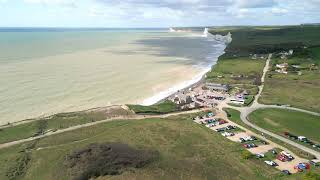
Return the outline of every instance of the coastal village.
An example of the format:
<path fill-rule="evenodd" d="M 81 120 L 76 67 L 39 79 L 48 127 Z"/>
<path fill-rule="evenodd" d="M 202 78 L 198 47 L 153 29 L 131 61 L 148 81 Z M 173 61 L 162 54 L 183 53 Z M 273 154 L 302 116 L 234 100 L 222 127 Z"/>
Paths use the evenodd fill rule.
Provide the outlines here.
<path fill-rule="evenodd" d="M 223 136 L 228 140 L 237 142 L 251 153 L 249 156 L 253 156 L 258 159 L 259 159 L 268 165 L 279 169 L 283 174 L 290 175 L 299 172 L 308 171 L 312 165 L 318 165 L 320 160 L 316 159 L 310 160 L 298 157 L 288 150 L 271 141 L 267 140 L 263 134 L 257 134 L 250 130 L 228 119 L 228 115 L 221 109 L 230 105 L 243 107 L 250 94 L 244 89 L 231 93 L 231 86 L 227 84 L 223 84 L 208 82 L 200 82 L 185 89 L 179 91 L 167 98 L 167 100 L 171 101 L 177 105 L 183 111 L 202 108 L 207 109 L 207 113 L 202 116 L 197 116 L 192 119 L 195 123 L 205 126 L 211 130 L 221 134 Z M 303 136 L 297 136 L 293 135 L 286 131 L 284 135 L 299 142 L 310 143 L 316 148 L 320 146 L 312 142 Z M 282 64 L 276 64 L 277 69 L 274 71 L 278 73 L 287 74 L 288 63 L 284 63 Z M 281 59 L 284 59 L 288 56 L 292 55 L 293 49 L 288 52 L 280 53 Z M 253 55 L 254 58 L 259 57 L 264 60 L 267 59 L 267 55 Z"/>

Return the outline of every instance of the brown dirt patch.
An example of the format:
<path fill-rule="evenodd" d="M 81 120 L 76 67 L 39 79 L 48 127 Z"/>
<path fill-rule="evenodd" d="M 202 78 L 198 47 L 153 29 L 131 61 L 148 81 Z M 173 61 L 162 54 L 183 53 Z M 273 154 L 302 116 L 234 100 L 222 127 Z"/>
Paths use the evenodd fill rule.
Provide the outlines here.
<path fill-rule="evenodd" d="M 107 144 L 93 144 L 81 150 L 74 152 L 66 157 L 65 164 L 73 178 L 77 180 L 85 180 L 101 176 L 110 175 L 118 175 L 127 170 L 134 168 L 141 168 L 145 166 L 153 161 L 157 155 L 157 153 L 153 151 L 145 150 L 138 150 L 128 146 L 129 145 L 118 143 L 109 143 Z"/>

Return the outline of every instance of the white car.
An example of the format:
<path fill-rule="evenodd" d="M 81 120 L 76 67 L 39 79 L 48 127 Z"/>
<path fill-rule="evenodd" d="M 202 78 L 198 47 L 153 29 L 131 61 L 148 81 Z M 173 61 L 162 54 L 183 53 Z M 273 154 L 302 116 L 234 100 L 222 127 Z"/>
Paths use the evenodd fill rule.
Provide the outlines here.
<path fill-rule="evenodd" d="M 266 156 L 264 154 L 260 153 L 256 154 L 256 157 L 259 158 L 264 158 Z"/>
<path fill-rule="evenodd" d="M 278 164 L 273 161 L 264 161 L 265 163 L 271 166 L 276 166 Z"/>
<path fill-rule="evenodd" d="M 225 137 L 234 136 L 235 134 L 231 132 L 232 133 L 226 132 L 220 134 L 223 134 L 221 135 Z"/>
<path fill-rule="evenodd" d="M 209 128 L 211 127 L 214 127 L 216 125 L 214 124 L 209 124 L 205 126 Z"/>

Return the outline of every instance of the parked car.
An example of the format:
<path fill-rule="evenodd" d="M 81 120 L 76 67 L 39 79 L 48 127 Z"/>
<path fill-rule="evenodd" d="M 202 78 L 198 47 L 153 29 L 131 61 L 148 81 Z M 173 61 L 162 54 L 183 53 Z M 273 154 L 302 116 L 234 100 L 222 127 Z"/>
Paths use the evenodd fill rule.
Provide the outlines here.
<path fill-rule="evenodd" d="M 226 120 L 221 119 L 220 121 L 219 119 L 219 123 L 220 125 L 228 123 Z"/>
<path fill-rule="evenodd" d="M 251 148 L 258 147 L 256 144 L 252 143 L 250 144 Z"/>
<path fill-rule="evenodd" d="M 271 166 L 278 166 L 278 164 L 273 161 L 264 161 L 265 163 Z"/>
<path fill-rule="evenodd" d="M 208 128 L 216 126 L 215 124 L 207 124 L 206 127 L 208 127 Z"/>
<path fill-rule="evenodd" d="M 231 130 L 236 128 L 236 126 L 229 125 L 225 128 L 228 130 Z"/>
<path fill-rule="evenodd" d="M 256 157 L 259 158 L 264 158 L 266 156 L 264 154 L 260 153 L 256 154 Z"/>
<path fill-rule="evenodd" d="M 286 170 L 282 170 L 282 174 L 283 173 L 287 175 L 291 175 L 290 171 Z"/>
<path fill-rule="evenodd" d="M 258 139 L 254 136 L 251 136 L 252 141 L 256 140 Z"/>
<path fill-rule="evenodd" d="M 282 154 L 279 154 L 277 157 L 277 159 L 283 162 L 286 162 L 288 160 L 286 156 Z"/>
<path fill-rule="evenodd" d="M 276 150 L 274 149 L 272 149 L 272 154 L 275 154 L 273 155 L 278 154 Z"/>
<path fill-rule="evenodd" d="M 319 167 L 320 167 L 320 160 L 316 159 L 314 160 L 310 160 L 309 163 L 314 166 Z"/>
<path fill-rule="evenodd" d="M 280 154 L 286 157 L 288 161 L 289 160 L 290 161 L 294 159 L 294 158 L 291 154 L 284 151 L 283 150 Z"/>
<path fill-rule="evenodd" d="M 220 129 L 217 129 L 214 131 L 221 132 L 225 131 L 225 128 L 218 128 Z"/>
<path fill-rule="evenodd" d="M 317 144 L 313 145 L 314 148 L 316 148 L 320 149 L 320 144 Z"/>
<path fill-rule="evenodd" d="M 232 136 L 236 135 L 235 134 L 231 132 L 232 133 L 227 132 L 225 132 L 221 134 L 223 135 L 221 136 L 227 137 Z"/>
<path fill-rule="evenodd" d="M 263 140 L 261 140 L 261 143 L 265 145 L 268 145 L 269 143 Z"/>

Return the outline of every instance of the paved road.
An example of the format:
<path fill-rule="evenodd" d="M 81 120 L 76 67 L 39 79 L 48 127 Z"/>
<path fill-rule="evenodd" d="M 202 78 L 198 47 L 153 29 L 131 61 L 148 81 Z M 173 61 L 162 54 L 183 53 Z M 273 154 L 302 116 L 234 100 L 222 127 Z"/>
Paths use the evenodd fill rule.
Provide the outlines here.
<path fill-rule="evenodd" d="M 119 116 L 117 117 L 104 120 L 93 122 L 80 125 L 73 126 L 68 128 L 58 130 L 54 132 L 52 131 L 40 136 L 32 137 L 15 141 L 10 142 L 6 143 L 0 144 L 0 149 L 10 147 L 14 145 L 21 144 L 21 143 L 28 142 L 46 137 L 53 135 L 60 134 L 66 132 L 71 131 L 82 128 L 88 127 L 99 124 L 107 122 L 109 122 L 117 120 L 140 120 L 148 118 L 166 118 L 172 116 L 180 115 L 184 114 L 188 114 L 200 112 L 207 110 L 209 110 L 208 108 L 204 108 L 202 109 L 198 109 L 189 111 L 185 111 L 172 113 L 160 115 L 139 115 L 123 116 Z"/>
<path fill-rule="evenodd" d="M 266 64 L 263 71 L 263 75 L 261 79 L 262 86 L 259 86 L 259 91 L 257 96 L 256 96 L 254 101 L 250 107 L 233 107 L 226 105 L 227 107 L 235 109 L 241 112 L 240 116 L 242 121 L 249 126 L 259 131 L 272 137 L 282 141 L 308 153 L 313 155 L 317 157 L 317 159 L 320 159 L 320 152 L 319 152 L 295 142 L 288 139 L 279 135 L 264 129 L 252 123 L 248 120 L 248 116 L 254 111 L 260 109 L 271 108 L 284 109 L 298 111 L 314 115 L 320 116 L 320 113 L 313 112 L 297 108 L 292 107 L 288 107 L 273 105 L 266 105 L 258 103 L 258 99 L 260 98 L 262 91 L 264 87 L 264 83 L 266 74 L 268 71 L 269 66 L 272 55 L 273 54 L 270 54 L 266 62 Z"/>

